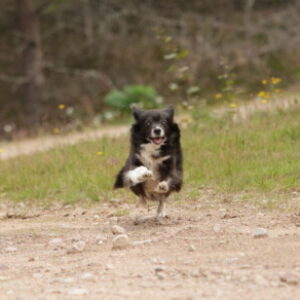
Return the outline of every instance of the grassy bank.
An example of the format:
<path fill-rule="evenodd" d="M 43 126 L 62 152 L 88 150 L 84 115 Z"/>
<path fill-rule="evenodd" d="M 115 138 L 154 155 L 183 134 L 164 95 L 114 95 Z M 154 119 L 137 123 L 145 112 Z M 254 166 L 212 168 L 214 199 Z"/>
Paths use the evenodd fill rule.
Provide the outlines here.
<path fill-rule="evenodd" d="M 201 187 L 211 187 L 221 192 L 232 193 L 246 192 L 263 193 L 285 192 L 299 186 L 300 178 L 300 127 L 299 108 L 286 112 L 274 112 L 270 114 L 263 113 L 254 115 L 249 120 L 237 123 L 232 122 L 225 119 L 215 120 L 209 117 L 193 123 L 187 128 L 183 130 L 182 141 L 185 157 L 185 192 L 181 193 L 179 197 L 197 197 Z M 115 175 L 123 163 L 128 151 L 128 136 L 118 139 L 106 138 L 77 144 L 72 146 L 64 146 L 49 151 L 2 161 L 0 167 L 0 189 L 2 198 L 20 201 L 36 201 L 44 204 L 54 201 L 58 201 L 70 203 L 78 201 L 105 201 L 113 197 L 132 199 L 132 195 L 123 191 L 112 191 L 111 189 Z"/>

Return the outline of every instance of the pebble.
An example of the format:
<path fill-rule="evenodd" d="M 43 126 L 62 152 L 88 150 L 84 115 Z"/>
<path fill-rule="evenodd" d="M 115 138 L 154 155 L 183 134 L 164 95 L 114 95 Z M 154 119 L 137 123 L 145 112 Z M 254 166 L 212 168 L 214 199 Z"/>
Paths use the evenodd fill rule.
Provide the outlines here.
<path fill-rule="evenodd" d="M 100 245 L 104 243 L 107 239 L 107 237 L 105 235 L 99 234 L 95 237 L 96 243 L 96 244 Z"/>
<path fill-rule="evenodd" d="M 107 270 L 111 270 L 115 267 L 111 264 L 107 264 L 106 263 L 105 270 L 109 271 Z"/>
<path fill-rule="evenodd" d="M 83 273 L 80 277 L 80 279 L 85 280 L 90 280 L 94 278 L 94 275 L 91 273 Z"/>
<path fill-rule="evenodd" d="M 266 229 L 264 228 L 256 228 L 254 233 L 253 236 L 255 238 L 260 238 L 267 237 L 268 235 L 268 233 Z"/>
<path fill-rule="evenodd" d="M 215 224 L 213 227 L 213 231 L 216 233 L 219 233 L 221 230 L 221 226 L 219 224 Z"/>
<path fill-rule="evenodd" d="M 16 247 L 6 247 L 8 248 L 4 248 L 3 251 L 6 253 L 14 253 L 18 250 L 17 249 Z"/>
<path fill-rule="evenodd" d="M 120 234 L 122 235 L 118 235 L 113 239 L 112 243 L 113 243 L 112 249 L 122 249 L 127 248 L 130 244 L 130 242 L 128 236 L 125 234 Z"/>
<path fill-rule="evenodd" d="M 162 280 L 166 278 L 165 271 L 166 269 L 163 267 L 159 267 L 155 268 L 155 275 L 156 275 L 158 279 Z"/>
<path fill-rule="evenodd" d="M 68 254 L 78 253 L 82 252 L 85 248 L 86 247 L 86 243 L 83 241 L 75 241 L 77 242 L 73 242 L 71 246 L 67 251 Z"/>
<path fill-rule="evenodd" d="M 189 247 L 188 251 L 190 252 L 194 252 L 196 249 L 196 248 L 192 243 Z"/>
<path fill-rule="evenodd" d="M 49 245 L 54 246 L 62 245 L 63 244 L 63 240 L 60 238 L 54 238 L 49 241 Z"/>
<path fill-rule="evenodd" d="M 88 290 L 81 288 L 72 288 L 74 289 L 70 289 L 68 292 L 69 295 L 84 295 L 88 294 Z"/>
<path fill-rule="evenodd" d="M 111 230 L 114 235 L 125 234 L 126 234 L 127 231 L 122 227 L 118 225 L 113 225 L 111 228 Z"/>
<path fill-rule="evenodd" d="M 280 276 L 280 281 L 286 283 L 290 285 L 295 285 L 299 284 L 300 280 L 299 276 L 296 275 L 296 274 L 289 272 L 290 273 L 285 273 Z"/>

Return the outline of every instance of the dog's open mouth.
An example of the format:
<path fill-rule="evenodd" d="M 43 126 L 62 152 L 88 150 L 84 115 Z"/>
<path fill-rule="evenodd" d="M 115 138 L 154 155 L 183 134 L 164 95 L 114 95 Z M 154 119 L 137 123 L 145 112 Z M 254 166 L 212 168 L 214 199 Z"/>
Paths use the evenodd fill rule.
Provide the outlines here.
<path fill-rule="evenodd" d="M 163 143 L 164 139 L 164 137 L 155 137 L 151 138 L 151 141 L 157 145 L 159 145 Z"/>

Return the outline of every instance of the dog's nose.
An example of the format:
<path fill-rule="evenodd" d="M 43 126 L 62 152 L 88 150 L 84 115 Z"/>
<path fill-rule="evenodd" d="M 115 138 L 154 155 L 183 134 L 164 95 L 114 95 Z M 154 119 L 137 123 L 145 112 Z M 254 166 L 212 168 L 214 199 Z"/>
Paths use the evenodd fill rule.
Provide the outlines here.
<path fill-rule="evenodd" d="M 159 128 L 155 128 L 154 131 L 153 131 L 155 135 L 160 135 L 161 133 L 161 129 Z"/>

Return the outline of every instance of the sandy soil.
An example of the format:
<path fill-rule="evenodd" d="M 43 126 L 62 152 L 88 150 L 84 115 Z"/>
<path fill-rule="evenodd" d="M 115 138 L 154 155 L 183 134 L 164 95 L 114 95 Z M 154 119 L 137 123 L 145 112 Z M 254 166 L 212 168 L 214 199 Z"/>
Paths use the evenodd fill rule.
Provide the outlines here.
<path fill-rule="evenodd" d="M 159 222 L 152 218 L 146 220 L 143 216 L 155 215 L 154 206 L 150 212 L 138 209 L 133 205 L 112 202 L 101 206 L 85 209 L 77 207 L 66 206 L 50 211 L 21 208 L 18 212 L 6 210 L 2 206 L 2 218 L 0 222 L 0 299 L 152 299 L 179 299 L 300 299 L 300 215 L 294 214 L 263 211 L 248 205 L 221 204 L 216 202 L 204 203 L 174 204 L 169 207 L 169 217 Z M 112 249 L 114 235 L 110 229 L 116 224 L 125 229 L 131 244 L 123 249 Z M 264 228 L 267 232 L 267 236 L 255 238 L 254 234 L 257 228 Z M 129 215 L 118 217 L 113 215 L 122 210 L 129 210 Z"/>

